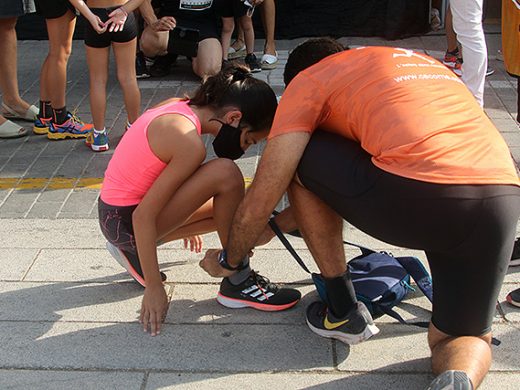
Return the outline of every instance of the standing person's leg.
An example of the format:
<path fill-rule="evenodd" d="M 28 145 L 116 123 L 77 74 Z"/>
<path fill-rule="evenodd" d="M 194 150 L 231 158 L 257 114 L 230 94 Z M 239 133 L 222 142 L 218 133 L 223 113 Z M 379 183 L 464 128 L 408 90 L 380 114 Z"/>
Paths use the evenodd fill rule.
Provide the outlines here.
<path fill-rule="evenodd" d="M 12 116 L 18 118 L 30 120 L 34 120 L 37 113 L 34 107 L 32 107 L 20 97 L 19 92 L 17 72 L 17 37 L 15 28 L 17 21 L 16 17 L 10 18 L 0 18 L 0 53 L 3 53 L 0 57 L 0 90 L 2 94 L 2 99 L 3 105 L 2 112 L 8 116 Z M 0 114 L 0 124 L 6 121 Z"/>
<path fill-rule="evenodd" d="M 86 46 L 86 53 L 88 68 L 89 69 L 90 101 L 91 112 L 93 120 L 94 129 L 100 131 L 105 129 L 106 94 L 106 87 L 108 78 L 109 56 L 110 47 L 103 47 L 101 48 Z"/>
<path fill-rule="evenodd" d="M 244 60 L 245 62 L 253 73 L 261 71 L 261 67 L 259 62 L 254 53 L 254 47 L 255 37 L 252 19 L 249 15 L 244 15 L 238 18 L 239 23 L 244 34 L 245 43 L 246 47 L 246 56 Z"/>
<path fill-rule="evenodd" d="M 136 77 L 136 72 L 134 64 L 134 60 L 137 40 L 133 39 L 134 40 L 124 43 L 113 42 L 112 45 L 117 67 L 117 78 L 122 89 L 127 113 L 128 123 L 131 124 L 138 118 L 140 112 L 141 96 Z"/>
<path fill-rule="evenodd" d="M 265 0 L 262 4 L 260 8 L 265 37 L 264 51 L 261 60 L 262 69 L 272 69 L 276 68 L 278 62 L 275 39 L 275 27 L 276 11 L 275 0 Z"/>
<path fill-rule="evenodd" d="M 222 64 L 222 47 L 219 40 L 216 38 L 208 38 L 200 41 L 199 44 L 197 57 L 192 59 L 192 68 L 194 73 L 198 76 L 203 79 L 206 77 L 214 75 L 220 71 Z"/>
<path fill-rule="evenodd" d="M 222 44 L 222 56 L 223 60 L 228 60 L 228 55 L 230 44 L 231 37 L 235 27 L 234 18 L 232 17 L 222 17 L 221 46 Z"/>
<path fill-rule="evenodd" d="M 65 108 L 66 102 L 67 64 L 71 53 L 72 47 L 72 40 L 76 21 L 76 17 L 69 9 L 63 16 L 51 19 L 46 19 L 47 28 L 49 39 L 49 52 L 42 67 L 40 82 L 40 101 L 50 101 L 54 110 L 58 109 Z"/>
<path fill-rule="evenodd" d="M 484 87 L 487 65 L 487 48 L 482 24 L 483 4 L 483 0 L 450 0 L 450 6 L 453 16 L 453 27 L 458 40 L 461 44 L 464 61 L 462 67 L 462 80 L 475 97 L 481 106 L 483 106 Z"/>

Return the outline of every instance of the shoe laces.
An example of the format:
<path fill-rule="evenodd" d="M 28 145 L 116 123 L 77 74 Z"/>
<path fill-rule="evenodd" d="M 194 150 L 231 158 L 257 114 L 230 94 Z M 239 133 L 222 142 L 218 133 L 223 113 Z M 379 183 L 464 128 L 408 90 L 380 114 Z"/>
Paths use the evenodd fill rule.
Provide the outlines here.
<path fill-rule="evenodd" d="M 278 288 L 277 287 L 276 285 L 271 283 L 269 279 L 259 274 L 253 270 L 252 269 L 250 278 L 251 277 L 253 281 L 253 283 L 257 285 L 260 289 L 264 295 L 267 300 L 269 298 L 265 295 L 265 291 L 269 291 L 276 292 Z"/>
<path fill-rule="evenodd" d="M 77 109 L 75 109 L 71 112 L 69 112 L 69 116 L 70 116 L 69 120 L 75 124 L 83 125 L 85 123 L 78 117 L 77 113 Z"/>

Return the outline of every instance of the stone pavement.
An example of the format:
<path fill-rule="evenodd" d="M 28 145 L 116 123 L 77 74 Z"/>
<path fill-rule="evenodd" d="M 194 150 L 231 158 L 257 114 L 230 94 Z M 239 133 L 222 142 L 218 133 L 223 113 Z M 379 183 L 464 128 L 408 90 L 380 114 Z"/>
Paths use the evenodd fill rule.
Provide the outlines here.
<path fill-rule="evenodd" d="M 311 281 L 276 240 L 255 252 L 254 267 L 276 282 L 284 282 L 300 289 L 305 298 L 294 308 L 282 313 L 263 313 L 248 309 L 234 311 L 220 306 L 215 302 L 219 281 L 209 277 L 197 267 L 201 256 L 189 253 L 177 242 L 160 247 L 159 254 L 162 268 L 168 275 L 167 289 L 171 304 L 162 334 L 153 338 L 143 333 L 137 321 L 142 289 L 132 282 L 105 249 L 96 218 L 96 202 L 103 172 L 123 132 L 125 117 L 121 93 L 112 67 L 109 88 L 107 117 L 112 150 L 95 155 L 79 141 L 48 142 L 46 138 L 33 135 L 17 140 L 0 140 L 0 345 L 0 389 L 126 389 L 269 388 L 292 389 L 424 389 L 431 379 L 425 331 L 397 324 L 392 319 L 382 318 L 377 321 L 382 333 L 365 343 L 351 347 L 315 336 L 305 325 L 304 309 L 315 297 Z M 495 318 L 494 333 L 503 343 L 494 349 L 494 363 L 482 389 L 520 389 L 520 310 L 514 310 L 503 301 L 507 292 L 520 286 L 519 270 L 511 269 L 504 284 Z M 494 60 L 500 39 L 496 26 L 487 26 L 490 64 L 497 71 L 486 81 L 485 110 L 506 138 L 517 165 L 520 161 L 520 130 L 516 121 L 516 82 L 504 72 L 503 64 Z M 139 81 L 144 109 L 166 98 L 184 93 L 197 86 L 186 61 L 180 61 L 173 74 L 167 78 Z M 47 48 L 46 42 L 26 41 L 19 45 L 19 74 L 21 90 L 28 101 L 37 102 L 39 66 Z M 77 106 L 80 117 L 89 120 L 88 79 L 82 42 L 75 42 L 69 66 L 68 106 Z M 352 45 L 389 45 L 421 50 L 440 58 L 445 48 L 444 36 L 429 35 L 397 41 L 388 41 L 372 38 L 342 38 L 343 42 Z M 258 74 L 279 93 L 283 91 L 282 73 L 288 50 L 302 40 L 279 41 L 280 66 L 275 70 Z M 399 255 L 412 254 L 424 259 L 424 253 L 387 246 L 346 225 L 345 235 L 350 240 Z M 413 294 L 398 309 L 405 318 L 428 320 L 430 305 L 420 294 Z M 237 162 L 249 181 L 254 175 L 262 144 Z M 310 266 L 313 261 L 301 240 L 290 239 Z M 214 234 L 205 237 L 205 248 L 219 247 Z M 356 254 L 353 249 L 347 249 L 350 258 Z"/>

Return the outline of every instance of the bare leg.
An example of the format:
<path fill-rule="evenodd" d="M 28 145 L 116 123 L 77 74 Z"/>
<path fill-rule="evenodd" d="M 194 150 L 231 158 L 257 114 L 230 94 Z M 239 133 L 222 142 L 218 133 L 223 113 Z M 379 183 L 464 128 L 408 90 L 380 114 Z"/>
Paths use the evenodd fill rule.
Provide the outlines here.
<path fill-rule="evenodd" d="M 109 56 L 109 47 L 105 48 L 95 48 L 86 46 L 86 54 L 89 71 L 90 85 L 90 101 L 91 111 L 95 130 L 103 130 L 105 126 L 106 96 L 106 88 L 108 76 Z"/>
<path fill-rule="evenodd" d="M 228 58 L 228 52 L 229 50 L 231 37 L 235 26 L 234 18 L 230 17 L 222 17 L 222 30 L 221 34 L 222 54 L 222 58 L 226 61 Z"/>
<path fill-rule="evenodd" d="M 227 244 L 228 235 L 233 216 L 239 203 L 244 195 L 244 184 L 242 175 L 236 164 L 226 159 L 216 159 L 202 165 L 175 193 L 160 214 L 157 223 L 158 239 L 163 242 L 206 232 L 213 222 L 220 239 L 223 246 Z M 212 222 L 207 220 L 211 218 Z M 212 198 L 213 202 L 209 202 Z"/>
<path fill-rule="evenodd" d="M 222 63 L 222 47 L 218 39 L 214 38 L 203 39 L 199 44 L 198 53 L 197 57 L 193 58 L 192 67 L 194 73 L 203 79 L 208 76 L 215 75 L 220 71 Z"/>
<path fill-rule="evenodd" d="M 28 103 L 21 99 L 19 92 L 17 74 L 17 38 L 15 28 L 17 17 L 11 18 L 0 18 L 0 53 L 2 53 L 0 56 L 0 89 L 4 103 L 17 112 L 21 113 L 25 113 L 29 107 Z M 5 118 L 0 115 L 0 124 L 5 122 Z"/>
<path fill-rule="evenodd" d="M 239 24 L 240 24 L 245 37 L 246 53 L 250 54 L 254 52 L 254 39 L 255 39 L 253 26 L 251 17 L 245 15 L 239 18 Z"/>
<path fill-rule="evenodd" d="M 40 100 L 45 101 L 51 101 L 52 108 L 60 108 L 65 106 L 66 84 L 67 77 L 66 70 L 67 64 L 72 48 L 72 39 L 76 21 L 76 17 L 68 10 L 62 17 L 54 19 L 47 19 L 46 22 L 49 39 L 49 53 L 42 67 L 40 82 Z"/>
<path fill-rule="evenodd" d="M 146 26 L 141 35 L 140 41 L 139 43 L 141 50 L 144 54 L 146 56 L 150 57 L 163 56 L 167 54 L 167 49 L 169 37 L 169 32 L 165 31 L 155 32 L 150 26 Z"/>
<path fill-rule="evenodd" d="M 458 47 L 457 37 L 453 28 L 453 19 L 451 9 L 449 6 L 446 13 L 445 23 L 445 27 L 447 44 L 447 51 L 451 52 L 457 49 Z"/>
<path fill-rule="evenodd" d="M 432 372 L 437 375 L 448 370 L 453 370 L 464 371 L 470 379 L 475 389 L 479 386 L 489 369 L 491 364 L 492 356 L 490 344 L 491 340 L 491 333 L 478 337 L 468 336 L 454 337 L 440 331 L 431 323 L 428 332 L 428 340 L 432 355 Z"/>
<path fill-rule="evenodd" d="M 135 64 L 135 56 L 137 39 L 132 40 L 132 41 L 124 43 L 112 43 L 117 67 L 117 75 L 119 83 L 122 89 L 129 123 L 133 123 L 138 118 L 140 110 L 141 98 L 140 91 L 137 82 Z"/>
<path fill-rule="evenodd" d="M 261 6 L 261 12 L 262 22 L 266 39 L 265 38 L 264 53 L 267 54 L 276 55 L 275 32 L 275 15 L 276 9 L 274 0 L 265 0 Z"/>
<path fill-rule="evenodd" d="M 344 250 L 342 234 L 343 220 L 339 215 L 315 195 L 297 183 L 293 182 L 289 189 L 289 195 L 291 206 L 294 211 L 294 215 L 298 226 L 307 245 L 323 276 L 327 278 L 332 278 L 340 276 L 346 272 L 346 262 Z"/>

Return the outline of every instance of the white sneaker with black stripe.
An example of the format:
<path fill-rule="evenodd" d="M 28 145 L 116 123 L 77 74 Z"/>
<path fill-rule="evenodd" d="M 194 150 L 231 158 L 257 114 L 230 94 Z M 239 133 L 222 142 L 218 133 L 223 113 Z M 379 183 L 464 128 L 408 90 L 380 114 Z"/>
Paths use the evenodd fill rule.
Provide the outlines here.
<path fill-rule="evenodd" d="M 229 308 L 241 308 L 250 307 L 258 310 L 267 311 L 279 311 L 287 309 L 295 305 L 301 299 L 301 294 L 298 290 L 290 288 L 282 288 L 272 283 L 266 278 L 258 274 L 254 271 L 251 271 L 250 275 L 245 281 L 238 285 L 231 284 L 228 278 L 224 278 L 221 283 L 217 299 L 220 304 Z"/>

